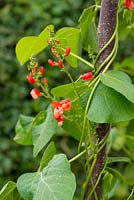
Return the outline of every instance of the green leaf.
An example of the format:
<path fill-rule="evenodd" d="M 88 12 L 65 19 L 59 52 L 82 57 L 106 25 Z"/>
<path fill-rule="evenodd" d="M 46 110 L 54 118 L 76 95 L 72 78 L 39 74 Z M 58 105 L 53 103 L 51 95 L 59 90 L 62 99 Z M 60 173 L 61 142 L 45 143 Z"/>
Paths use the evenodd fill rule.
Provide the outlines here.
<path fill-rule="evenodd" d="M 47 47 L 48 45 L 47 41 L 48 41 L 50 37 L 49 32 L 49 30 L 53 30 L 53 25 L 49 25 L 37 36 L 30 36 L 24 37 L 21 39 L 19 41 L 16 46 L 16 54 L 17 58 L 21 65 L 22 65 L 29 60 L 29 59 L 32 54 L 36 55 L 37 54 Z"/>
<path fill-rule="evenodd" d="M 15 135 L 14 139 L 16 143 L 24 145 L 32 145 L 32 134 L 31 129 L 32 131 L 32 125 L 34 118 L 29 116 L 27 116 L 20 114 L 22 115 L 20 115 L 15 128 L 16 135 Z"/>
<path fill-rule="evenodd" d="M 62 126 L 62 127 L 66 132 L 67 130 L 67 134 L 71 136 L 77 140 L 79 141 L 80 139 L 83 125 L 84 111 L 82 107 L 81 106 L 81 102 L 78 100 L 73 103 L 72 102 L 72 107 L 70 111 L 66 113 L 64 114 L 66 114 L 66 118 Z M 87 130 L 86 133 L 87 135 Z"/>
<path fill-rule="evenodd" d="M 125 162 L 129 163 L 131 161 L 130 158 L 126 157 L 107 157 L 106 162 L 108 163 L 106 164 L 117 162 Z"/>
<path fill-rule="evenodd" d="M 108 200 L 113 196 L 119 185 L 119 180 L 107 171 L 106 172 L 103 178 L 103 184 L 102 182 L 103 192 L 103 200 Z"/>
<path fill-rule="evenodd" d="M 134 103 L 134 86 L 131 81 L 131 80 L 128 75 L 123 72 L 119 71 L 114 71 L 112 70 L 105 73 L 102 73 L 100 76 L 102 83 L 109 87 L 113 88 L 115 90 L 123 95 L 130 101 L 133 103 Z"/>
<path fill-rule="evenodd" d="M 74 87 L 72 83 L 70 83 L 68 84 L 63 85 L 53 88 L 51 91 L 52 95 L 53 95 L 57 97 L 61 97 L 73 99 L 74 97 L 78 97 L 77 96 L 74 90 Z M 75 84 L 77 91 L 79 94 L 83 92 L 88 87 L 83 83 L 79 83 L 81 82 Z"/>
<path fill-rule="evenodd" d="M 104 123 L 117 122 L 126 121 L 130 120 L 134 118 L 134 104 L 129 101 L 122 95 L 111 88 L 108 87 L 100 83 L 95 92 L 93 96 L 89 110 L 87 115 L 88 119 L 94 122 L 99 123 Z"/>
<path fill-rule="evenodd" d="M 65 27 L 63 28 L 58 31 L 57 32 L 55 37 L 61 41 L 61 47 L 65 49 L 67 48 L 65 47 L 70 47 L 72 53 L 76 54 L 77 56 L 79 52 L 79 46 L 80 34 L 80 30 L 75 28 L 69 27 Z M 76 58 L 75 58 L 71 55 L 70 55 L 65 58 L 69 64 L 73 67 L 77 67 L 78 63 Z"/>
<path fill-rule="evenodd" d="M 134 136 L 128 135 L 126 135 L 126 145 L 132 153 L 133 151 L 134 153 L 134 147 L 133 149 L 134 145 Z"/>
<path fill-rule="evenodd" d="M 33 127 L 32 129 L 33 143 L 34 146 L 33 153 L 34 156 L 38 156 L 37 155 L 45 145 L 49 142 L 51 138 L 55 133 L 57 125 L 57 123 L 53 116 L 53 113 L 52 106 L 50 105 L 47 110 L 47 113 L 46 120 L 42 123 L 38 125 Z"/>
<path fill-rule="evenodd" d="M 98 52 L 98 43 L 99 45 L 98 39 L 97 30 L 95 22 L 91 22 L 93 23 L 90 25 L 90 28 L 88 34 L 88 46 L 86 49 L 87 50 L 88 47 L 88 53 L 89 51 L 90 53 L 90 51 L 97 54 Z"/>
<path fill-rule="evenodd" d="M 24 199 L 25 200 L 72 200 L 75 190 L 76 187 L 75 178 L 70 169 L 70 165 L 65 155 L 63 154 L 58 154 L 60 155 L 55 155 L 53 159 L 49 162 L 48 166 L 44 168 L 42 172 L 38 173 L 39 172 L 31 173 L 27 173 L 20 176 L 17 182 L 17 188 L 20 194 Z"/>
<path fill-rule="evenodd" d="M 97 31 L 95 23 L 95 19 L 97 11 L 98 10 L 94 10 L 94 7 L 90 7 L 85 9 L 84 10 L 79 20 L 80 23 L 81 33 L 83 48 L 88 51 L 90 45 L 91 50 L 95 53 L 99 52 L 98 51 L 98 38 Z"/>
<path fill-rule="evenodd" d="M 44 153 L 40 162 L 40 167 L 39 168 L 41 172 L 43 168 L 47 166 L 48 163 L 53 157 L 56 153 L 56 150 L 54 142 L 51 142 L 46 149 Z"/>
<path fill-rule="evenodd" d="M 10 199 L 11 200 L 13 197 L 13 191 L 16 187 L 16 183 L 11 181 L 8 182 L 8 183 L 4 185 L 2 189 L 0 191 L 0 200 L 9 200 Z"/>
<path fill-rule="evenodd" d="M 18 190 L 21 197 L 23 197 L 24 200 L 33 200 L 33 188 L 32 184 L 34 180 L 37 176 L 37 173 L 33 172 L 35 173 L 27 173 L 20 176 L 17 181 L 17 190 Z"/>
<path fill-rule="evenodd" d="M 133 120 L 131 121 L 130 121 L 128 126 L 127 126 L 125 130 L 126 130 L 126 136 L 125 134 L 126 143 L 127 144 L 125 144 L 131 153 L 133 153 L 134 151 L 134 120 Z"/>
<path fill-rule="evenodd" d="M 124 167 L 123 172 L 123 173 L 128 185 L 130 186 L 134 186 L 134 172 L 133 174 L 134 170 L 133 161 L 132 164 L 130 164 Z"/>
<path fill-rule="evenodd" d="M 33 124 L 31 125 L 35 126 L 40 124 L 44 122 L 46 117 L 46 111 L 40 111 L 35 117 L 33 121 Z"/>
<path fill-rule="evenodd" d="M 132 76 L 134 75 L 134 63 L 133 65 L 134 61 L 134 58 L 132 57 L 127 57 L 129 58 L 125 58 L 121 63 L 116 63 L 114 67 L 115 70 L 119 70 L 123 71 Z"/>
<path fill-rule="evenodd" d="M 28 116 L 22 115 L 22 114 L 20 115 L 18 120 L 16 126 L 15 130 L 16 134 L 14 138 L 15 142 L 19 144 L 26 145 L 31 145 L 33 144 L 32 137 L 32 130 L 33 126 L 40 124 L 45 120 L 45 111 L 41 111 L 40 114 L 39 112 L 35 118 Z"/>
<path fill-rule="evenodd" d="M 120 181 L 125 183 L 125 179 L 120 172 L 115 169 L 108 167 L 106 167 L 106 170 L 110 173 Z"/>

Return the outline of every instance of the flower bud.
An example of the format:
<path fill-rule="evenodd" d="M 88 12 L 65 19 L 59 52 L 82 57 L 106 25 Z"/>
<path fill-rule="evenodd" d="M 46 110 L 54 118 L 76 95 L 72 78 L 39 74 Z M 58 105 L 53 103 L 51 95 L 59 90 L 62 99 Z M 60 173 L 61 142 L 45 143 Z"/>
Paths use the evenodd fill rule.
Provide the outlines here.
<path fill-rule="evenodd" d="M 33 88 L 35 89 L 32 89 L 30 93 L 33 99 L 37 99 L 38 97 L 42 96 L 42 94 L 37 88 Z"/>
<path fill-rule="evenodd" d="M 41 65 L 40 69 L 39 69 L 43 77 L 45 70 L 43 66 L 42 67 Z"/>
<path fill-rule="evenodd" d="M 80 76 L 81 78 L 82 79 L 86 81 L 90 81 L 93 77 L 93 76 L 92 72 L 87 72 L 89 73 L 86 73 Z"/>
<path fill-rule="evenodd" d="M 58 64 L 59 68 L 63 69 L 61 68 L 63 68 L 63 61 L 61 60 L 59 60 Z"/>
<path fill-rule="evenodd" d="M 57 66 L 58 64 L 58 63 L 50 59 L 49 58 L 48 63 L 49 65 L 53 67 Z"/>
<path fill-rule="evenodd" d="M 34 67 L 32 71 L 35 75 L 37 72 L 36 67 L 35 69 Z"/>
<path fill-rule="evenodd" d="M 71 49 L 68 47 L 67 46 L 64 56 L 68 56 L 70 53 Z"/>
<path fill-rule="evenodd" d="M 31 73 L 28 75 L 27 74 L 27 78 L 26 78 L 29 83 L 34 84 L 36 83 L 36 81 L 33 77 Z"/>
<path fill-rule="evenodd" d="M 45 86 L 48 86 L 48 82 L 46 78 L 44 78 L 43 81 Z"/>

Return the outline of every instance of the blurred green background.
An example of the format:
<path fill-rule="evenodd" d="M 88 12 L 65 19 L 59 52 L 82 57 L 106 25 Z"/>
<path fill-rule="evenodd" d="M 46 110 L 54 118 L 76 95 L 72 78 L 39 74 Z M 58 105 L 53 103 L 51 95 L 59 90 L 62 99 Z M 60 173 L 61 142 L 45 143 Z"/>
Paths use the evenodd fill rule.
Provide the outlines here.
<path fill-rule="evenodd" d="M 15 127 L 19 114 L 30 115 L 35 116 L 38 112 L 46 107 L 47 102 L 32 100 L 29 94 L 31 87 L 26 81 L 27 70 L 25 66 L 20 66 L 15 55 L 15 48 L 16 44 L 21 37 L 29 35 L 37 35 L 47 24 L 54 24 L 56 30 L 62 27 L 69 26 L 78 27 L 78 20 L 83 10 L 94 2 L 91 0 L 51 0 L 47 1 L 39 0 L 1 0 L 0 3 L 0 79 L 0 126 L 0 188 L 9 180 L 15 181 L 19 175 L 28 171 L 32 171 L 36 170 L 39 162 L 40 156 L 35 160 L 32 156 L 32 147 L 17 145 L 13 140 L 15 133 Z M 113 166 L 121 171 L 128 181 L 128 186 L 120 185 L 119 189 L 125 188 L 122 196 L 118 197 L 120 193 L 118 189 L 116 196 L 121 199 L 128 195 L 128 192 L 134 184 L 134 166 L 133 162 L 134 154 L 134 121 L 114 125 L 109 139 L 110 148 L 109 155 L 116 156 L 128 156 L 132 159 L 132 164 L 121 164 L 119 163 Z M 134 71 L 134 19 L 132 25 L 122 20 L 122 12 L 119 19 L 119 37 L 120 41 L 118 54 L 116 60 L 115 69 L 121 69 L 128 73 L 133 79 Z M 57 138 L 57 147 L 61 149 L 70 156 L 73 154 L 71 152 L 75 147 L 76 142 L 68 137 L 56 136 L 61 138 L 60 143 Z M 53 71 L 50 67 L 47 71 L 48 80 L 51 80 L 51 85 L 59 85 L 63 80 L 58 71 L 53 72 Z M 47 66 L 47 60 L 49 56 L 43 52 L 38 56 L 40 64 Z M 81 170 L 81 166 L 76 162 L 73 167 L 77 167 L 77 171 Z"/>

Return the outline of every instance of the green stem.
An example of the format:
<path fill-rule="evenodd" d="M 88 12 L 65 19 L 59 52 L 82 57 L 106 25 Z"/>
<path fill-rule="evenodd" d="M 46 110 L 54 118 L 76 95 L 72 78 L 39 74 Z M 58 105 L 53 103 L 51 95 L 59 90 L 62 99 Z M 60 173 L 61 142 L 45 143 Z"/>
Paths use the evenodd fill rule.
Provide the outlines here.
<path fill-rule="evenodd" d="M 103 138 L 104 139 L 100 141 L 98 145 L 101 147 L 98 149 L 97 153 L 99 153 L 104 146 L 108 136 L 107 135 Z M 83 151 L 68 161 L 70 162 L 70 163 L 76 160 L 86 153 L 87 150 L 85 148 Z M 91 148 L 91 145 L 87 147 L 88 150 L 92 149 Z M 92 154 L 90 157 L 90 160 L 92 160 L 93 156 Z M 101 145 L 102 146 L 100 146 L 100 145 Z"/>
<path fill-rule="evenodd" d="M 87 86 L 88 88 L 86 89 L 88 89 L 96 82 L 99 77 L 99 75 L 93 79 L 94 80 L 90 82 Z M 80 98 L 81 97 L 87 92 L 85 90 L 83 93 L 79 94 Z M 79 99 L 78 97 L 76 98 L 71 102 L 73 103 Z M 75 81 L 75 83 L 76 83 L 76 82 Z"/>
<path fill-rule="evenodd" d="M 43 96 L 45 97 L 52 100 L 53 102 L 53 98 L 48 91 L 48 89 L 44 87 L 40 82 L 39 85 L 42 89 L 45 94 L 46 92 L 46 96 L 44 93 Z"/>
<path fill-rule="evenodd" d="M 79 60 L 87 65 L 91 68 L 94 69 L 94 65 L 90 63 L 84 59 L 77 55 L 71 52 L 70 51 L 70 55 L 71 55 Z M 61 47 L 59 47 L 59 48 L 65 52 L 65 49 Z"/>
<path fill-rule="evenodd" d="M 106 141 L 108 136 L 106 135 L 100 143 L 102 143 L 102 144 L 95 155 L 96 156 L 96 160 L 94 161 L 93 162 L 91 168 L 93 172 L 93 170 L 94 169 L 96 162 L 98 153 L 104 148 L 105 144 Z M 97 197 L 95 194 L 96 194 L 95 189 L 96 188 L 98 184 L 102 174 L 105 168 L 106 167 L 104 167 L 99 176 L 95 184 L 94 186 L 93 184 L 93 187 L 88 197 L 88 200 L 90 200 L 90 198 L 94 192 L 95 197 L 96 199 Z M 88 183 L 89 179 L 92 173 L 90 171 L 90 174 L 88 174 L 88 177 L 86 181 L 88 185 Z M 90 156 L 90 160 L 93 159 L 93 156 L 95 160 L 95 158 L 92 154 L 92 159 Z M 86 187 L 85 188 L 86 190 Z"/>
<path fill-rule="evenodd" d="M 107 71 L 108 70 L 110 66 L 113 62 L 116 56 L 118 49 L 118 34 L 116 34 L 116 39 L 115 44 L 116 42 L 116 47 L 115 52 L 112 58 L 106 66 L 103 72 L 103 73 Z"/>
<path fill-rule="evenodd" d="M 64 66 L 63 70 L 67 75 L 68 76 L 70 80 L 73 85 L 74 91 L 78 97 L 79 100 L 80 98 L 80 96 L 78 92 L 74 81 L 71 75 L 65 67 Z"/>
<path fill-rule="evenodd" d="M 105 168 L 105 165 L 102 171 L 101 171 L 95 184 L 88 197 L 88 200 L 90 200 L 90 198 L 94 192 L 100 180 Z"/>
<path fill-rule="evenodd" d="M 96 76 L 106 64 L 112 57 L 114 54 L 116 50 L 117 46 L 117 40 L 115 40 L 114 46 L 110 54 L 100 66 L 95 73 Z"/>
<path fill-rule="evenodd" d="M 88 148 L 84 150 L 80 153 L 68 161 L 70 162 L 70 163 L 76 160 L 86 153 L 87 149 L 90 150 L 91 149 L 91 145 L 87 147 Z"/>
<path fill-rule="evenodd" d="M 83 123 L 83 128 L 81 137 L 78 148 L 78 153 L 80 151 L 81 145 L 83 140 L 84 134 L 86 123 L 88 109 L 93 95 L 96 89 L 96 88 L 98 85 L 100 81 L 100 77 L 96 82 L 89 96 L 85 110 L 84 118 Z"/>
<path fill-rule="evenodd" d="M 94 64 L 94 68 L 96 68 L 96 66 L 98 59 L 102 53 L 104 50 L 105 52 L 105 50 L 111 43 L 115 37 L 116 33 L 117 33 L 118 25 L 118 16 L 117 19 L 116 27 L 113 34 L 109 40 L 103 47 L 99 52 L 96 57 Z"/>
<path fill-rule="evenodd" d="M 128 198 L 126 199 L 129 200 L 130 200 L 131 197 L 133 197 L 134 191 L 134 186 Z"/>
<path fill-rule="evenodd" d="M 89 180 L 91 176 L 97 160 L 97 154 L 94 155 L 94 160 L 93 161 L 90 169 L 86 180 L 83 186 L 84 187 L 83 190 L 83 196 L 84 198 L 85 191 L 87 187 Z"/>
<path fill-rule="evenodd" d="M 71 52 L 70 55 L 71 55 L 79 60 L 87 65 L 91 68 L 94 69 L 94 65 L 90 63 L 84 59 L 75 54 Z"/>
<path fill-rule="evenodd" d="M 94 193 L 95 200 L 98 200 L 97 193 L 95 190 Z M 91 180 L 92 189 L 94 186 L 94 185 L 92 177 L 91 178 L 90 182 Z M 89 199 L 89 198 L 88 197 L 88 199 Z"/>
<path fill-rule="evenodd" d="M 100 9 L 101 7 L 101 5 L 95 5 L 96 8 Z"/>

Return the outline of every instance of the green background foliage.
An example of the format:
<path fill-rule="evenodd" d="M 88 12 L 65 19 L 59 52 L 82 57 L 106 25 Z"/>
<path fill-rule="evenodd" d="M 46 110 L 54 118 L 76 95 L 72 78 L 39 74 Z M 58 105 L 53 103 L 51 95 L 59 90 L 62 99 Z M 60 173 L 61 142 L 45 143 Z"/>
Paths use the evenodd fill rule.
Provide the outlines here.
<path fill-rule="evenodd" d="M 20 113 L 30 116 L 35 116 L 41 110 L 45 110 L 48 104 L 48 101 L 37 100 L 35 101 L 31 99 L 29 92 L 31 88 L 25 81 L 27 73 L 25 66 L 21 67 L 15 56 L 15 46 L 19 39 L 24 36 L 28 36 L 32 35 L 37 36 L 46 25 L 50 24 L 54 24 L 56 30 L 62 27 L 70 26 L 78 27 L 78 20 L 83 9 L 92 4 L 92 1 L 72 0 L 65 1 L 57 0 L 49 0 L 47 3 L 42 0 L 36 1 L 28 0 L 20 0 L 10 1 L 2 0 L 0 11 L 0 22 L 1 26 L 0 31 L 0 45 L 2 48 L 0 52 L 0 84 L 1 94 L 0 98 L 1 102 L 0 107 L 0 179 L 0 186 L 1 186 L 10 179 L 16 181 L 18 176 L 27 171 L 36 171 L 38 166 L 40 154 L 35 161 L 32 156 L 32 151 L 31 147 L 22 146 L 18 146 L 13 140 L 15 129 L 15 125 Z M 116 119 L 113 115 L 113 119 L 112 129 L 108 141 L 107 152 L 111 158 L 106 169 L 104 178 L 105 182 L 104 188 L 105 194 L 105 199 L 121 199 L 126 198 L 131 191 L 131 188 L 134 184 L 134 177 L 133 173 L 134 163 L 133 159 L 134 151 L 134 120 L 118 123 L 118 117 L 116 114 Z M 122 11 L 119 17 L 119 49 L 118 54 L 114 63 L 114 68 L 117 70 L 121 70 L 129 74 L 133 81 L 134 63 L 134 38 L 133 33 L 134 29 L 133 24 L 122 19 Z M 65 152 L 70 159 L 77 151 L 76 148 L 77 141 L 75 141 L 70 137 L 62 129 L 58 129 L 55 138 L 56 146 L 59 152 Z M 54 70 L 50 68 L 47 71 L 48 80 L 50 81 L 51 86 L 56 86 L 69 81 L 61 75 L 58 70 Z M 79 160 L 72 164 L 72 169 L 75 173 L 76 177 L 82 173 L 82 160 Z M 51 56 L 46 53 L 41 53 L 39 56 L 39 62 L 47 67 L 47 59 Z M 82 73 L 88 69 L 81 63 L 79 63 L 79 67 L 76 72 L 72 68 L 73 76 L 76 77 L 78 72 Z M 117 94 L 117 99 L 121 100 L 120 96 L 125 95 L 133 101 L 130 92 L 123 94 L 121 85 L 118 90 L 122 95 Z M 22 114 L 16 127 L 16 130 L 22 128 L 21 126 L 25 120 Z M 109 86 L 106 77 L 107 76 L 101 77 L 105 90 Z M 78 188 L 84 178 L 83 175 L 77 180 Z M 93 35 L 88 29 L 83 34 L 83 38 L 85 38 L 87 33 Z M 122 158 L 121 161 L 112 159 L 113 156 L 117 156 Z M 95 44 L 92 48 L 96 53 L 97 45 L 93 41 L 92 45 Z M 82 55 L 88 59 L 87 53 L 84 50 Z M 36 145 L 37 149 L 34 153 L 37 154 L 40 150 L 38 145 Z M 39 126 L 47 126 L 40 123 L 35 125 L 35 128 Z M 7 188 L 8 187 L 12 186 L 12 182 L 8 182 Z M 35 136 L 35 141 L 38 141 L 39 136 Z M 130 162 L 126 162 L 126 157 L 129 157 Z M 86 50 L 90 48 L 84 43 Z M 19 141 L 19 135 L 14 139 Z M 91 117 L 93 117 L 94 110 L 92 110 Z M 75 196 L 74 200 L 79 200 L 79 198 Z M 40 114 L 45 118 L 45 113 Z M 134 15 L 132 18 L 132 22 L 134 22 Z M 127 109 L 127 104 L 125 101 L 126 111 Z M 31 142 L 31 138 L 29 138 L 29 145 Z M 58 90 L 53 90 L 53 92 L 58 92 Z M 28 118 L 32 122 L 33 118 Z M 89 25 L 93 26 L 94 22 Z M 110 85 L 111 88 L 116 86 Z M 126 116 L 125 114 L 121 114 L 119 115 Z M 30 135 L 30 127 L 29 128 L 29 137 Z M 74 59 L 74 61 L 74 67 L 76 64 Z M 79 188 L 77 193 L 79 196 Z M 87 39 L 90 41 L 90 37 Z M 82 19 L 80 21 L 82 24 Z M 68 127 L 66 124 L 64 126 Z M 123 181 L 124 178 L 126 182 Z"/>

